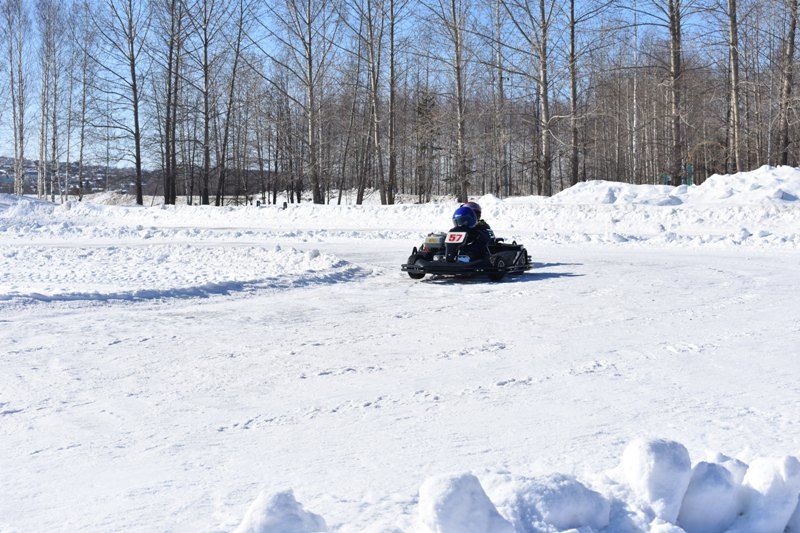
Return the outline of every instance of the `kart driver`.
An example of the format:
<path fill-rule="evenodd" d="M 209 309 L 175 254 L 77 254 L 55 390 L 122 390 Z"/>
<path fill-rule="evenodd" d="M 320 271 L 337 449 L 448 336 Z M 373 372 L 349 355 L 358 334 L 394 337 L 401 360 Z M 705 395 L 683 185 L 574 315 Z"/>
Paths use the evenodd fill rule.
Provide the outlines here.
<path fill-rule="evenodd" d="M 466 255 L 473 259 L 485 258 L 489 255 L 488 246 L 492 239 L 491 230 L 487 229 L 488 225 L 480 227 L 475 211 L 466 205 L 462 205 L 454 212 L 453 219 L 454 228 L 449 231 L 454 232 L 466 232 L 465 244 L 461 247 L 461 254 Z"/>
<path fill-rule="evenodd" d="M 485 230 L 488 232 L 490 239 L 494 240 L 495 236 L 489 225 L 481 218 L 482 212 L 481 207 L 478 203 L 470 201 L 465 203 L 463 205 L 472 209 L 475 213 L 478 220 L 476 228 Z"/>

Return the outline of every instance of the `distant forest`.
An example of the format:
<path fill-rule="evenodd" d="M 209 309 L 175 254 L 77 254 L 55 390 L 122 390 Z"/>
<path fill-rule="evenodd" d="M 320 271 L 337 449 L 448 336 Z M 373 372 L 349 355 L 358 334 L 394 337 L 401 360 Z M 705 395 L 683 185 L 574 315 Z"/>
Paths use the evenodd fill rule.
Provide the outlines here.
<path fill-rule="evenodd" d="M 383 203 L 393 204 L 398 192 L 426 202 L 435 194 L 551 195 L 582 180 L 601 179 L 640 183 L 699 183 L 711 174 L 798 162 L 798 91 L 796 75 L 797 0 L 0 0 L 0 129 L 14 163 L 5 176 L 19 195 L 29 186 L 38 196 L 79 196 L 96 185 L 86 175 L 89 164 L 107 168 L 129 163 L 134 191 L 142 204 L 145 180 L 168 204 L 185 195 L 187 203 L 223 205 L 230 195 L 257 196 L 273 202 L 280 192 L 299 202 L 306 192 L 315 203 L 341 201 L 340 190 L 355 190 L 359 204 L 368 190 L 375 190 Z"/>

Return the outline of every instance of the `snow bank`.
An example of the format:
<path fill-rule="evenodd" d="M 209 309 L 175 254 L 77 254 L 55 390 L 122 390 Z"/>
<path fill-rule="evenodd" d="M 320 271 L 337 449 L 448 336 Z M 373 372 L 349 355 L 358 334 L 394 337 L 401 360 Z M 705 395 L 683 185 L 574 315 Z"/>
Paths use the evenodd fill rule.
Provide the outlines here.
<path fill-rule="evenodd" d="M 779 533 L 800 531 L 800 510 L 797 503 L 800 490 L 800 461 L 793 457 L 778 459 L 756 459 L 750 466 L 721 454 L 713 455 L 719 462 L 701 461 L 692 468 L 688 450 L 675 441 L 639 439 L 630 443 L 625 449 L 619 466 L 603 475 L 595 477 L 588 486 L 569 475 L 559 474 L 533 478 L 520 478 L 505 474 L 490 485 L 491 502 L 474 476 L 430 478 L 420 491 L 420 515 L 429 531 L 495 531 L 484 526 L 496 510 L 519 533 L 549 533 L 558 531 L 652 533 Z M 472 530 L 456 519 L 478 513 L 480 528 Z M 742 479 L 739 474 L 742 467 L 747 472 Z"/>
<path fill-rule="evenodd" d="M 798 506 L 798 495 L 800 495 L 800 461 L 794 457 L 787 456 L 782 458 L 759 458 L 752 462 L 749 467 L 743 481 L 744 501 L 744 512 L 729 531 L 731 533 L 770 533 L 783 531 Z"/>
<path fill-rule="evenodd" d="M 289 249 L 248 246 L 239 247 L 183 245 L 109 246 L 73 247 L 0 245 L 0 299 L 74 300 L 147 299 L 166 297 L 204 296 L 253 289 L 298 286 L 312 283 L 344 281 L 365 274 L 360 268 L 329 254 L 322 254 L 315 250 L 307 252 Z"/>
<path fill-rule="evenodd" d="M 688 452 L 682 444 L 664 439 L 647 440 L 639 439 L 627 444 L 618 467 L 583 481 L 573 476 L 559 473 L 534 477 L 520 477 L 508 473 L 486 474 L 486 490 L 477 477 L 470 473 L 434 476 L 427 479 L 420 485 L 415 529 L 416 533 L 692 533 L 800 533 L 800 461 L 794 457 L 755 459 L 750 465 L 721 454 L 711 455 L 720 462 L 700 461 L 692 469 Z M 325 524 L 320 517 L 304 510 L 289 491 L 270 496 L 262 492 L 250 507 L 236 532 L 308 532 L 325 529 Z M 746 472 L 741 483 L 737 473 L 741 466 Z M 385 525 L 370 530 L 389 531 Z"/>
<path fill-rule="evenodd" d="M 555 195 L 552 199 L 554 203 L 578 205 L 607 204 L 634 204 L 663 206 L 678 205 L 684 203 L 682 198 L 674 194 L 681 192 L 670 186 L 648 185 L 637 185 L 599 180 L 579 183 Z"/>
<path fill-rule="evenodd" d="M 597 492 L 588 488 L 572 476 L 561 474 L 532 478 L 508 479 L 491 493 L 502 514 L 512 521 L 516 532 L 525 533 L 534 533 L 555 529 L 559 531 L 577 528 L 589 528 L 600 529 L 609 525 L 610 505 L 607 499 Z"/>
<path fill-rule="evenodd" d="M 691 463 L 688 452 L 684 446 L 674 441 L 662 440 L 635 440 L 626 447 L 620 467 L 628 484 L 637 498 L 653 510 L 655 517 L 670 522 L 675 522 L 678 516 L 683 496 L 689 483 L 691 475 Z"/>
<path fill-rule="evenodd" d="M 797 507 L 792 515 L 786 528 L 786 533 L 800 533 L 800 501 Z"/>
<path fill-rule="evenodd" d="M 789 166 L 772 167 L 768 166 L 763 166 L 756 170 L 748 172 L 742 172 L 731 175 L 714 175 L 708 178 L 701 186 L 689 189 L 687 196 L 695 203 L 707 202 L 705 203 L 718 202 L 749 204 L 770 201 L 796 202 L 800 196 L 800 170 Z"/>
<path fill-rule="evenodd" d="M 295 500 L 294 493 L 290 490 L 270 495 L 263 490 L 248 509 L 240 525 L 236 528 L 235 533 L 311 533 L 327 531 L 326 523 L 320 516 L 305 510 L 301 504 Z"/>
<path fill-rule="evenodd" d="M 716 463 L 726 468 L 731 473 L 734 483 L 741 486 L 748 467 L 747 464 L 739 460 L 720 453 L 714 453 L 709 455 L 706 461 L 710 463 Z"/>
<path fill-rule="evenodd" d="M 727 175 L 714 174 L 698 186 L 633 185 L 624 183 L 598 180 L 580 183 L 561 192 L 553 197 L 553 202 L 564 204 L 632 204 L 662 206 L 714 204 L 747 205 L 775 202 L 797 202 L 800 197 L 800 169 L 786 166 L 775 167 L 763 166 L 756 170 Z"/>
<path fill-rule="evenodd" d="M 501 516 L 484 491 L 478 479 L 472 474 L 433 476 L 422 484 L 419 491 L 419 520 L 421 532 L 429 533 L 513 533 L 514 529 L 511 524 Z"/>
<path fill-rule="evenodd" d="M 692 476 L 682 502 L 677 522 L 684 530 L 690 533 L 721 533 L 728 529 L 736 520 L 741 507 L 740 502 L 740 484 L 736 482 L 730 471 L 722 465 L 703 461 L 697 464 L 692 471 Z"/>
<path fill-rule="evenodd" d="M 763 167 L 754 171 L 725 176 L 713 176 L 699 186 L 675 187 L 596 181 L 577 184 L 553 197 L 518 197 L 501 200 L 489 195 L 478 198 L 483 207 L 483 216 L 500 235 L 532 242 L 625 245 L 748 247 L 800 247 L 800 169 L 785 167 Z M 5 242 L 27 242 L 57 239 L 164 239 L 170 242 L 214 239 L 215 234 L 247 241 L 267 235 L 303 239 L 321 237 L 417 238 L 428 231 L 448 229 L 456 202 L 447 200 L 423 205 L 337 205 L 289 204 L 286 210 L 278 206 L 175 206 L 135 207 L 71 201 L 61 205 L 0 194 L 0 239 Z M 118 194 L 111 193 L 99 199 L 110 204 L 121 201 Z"/>

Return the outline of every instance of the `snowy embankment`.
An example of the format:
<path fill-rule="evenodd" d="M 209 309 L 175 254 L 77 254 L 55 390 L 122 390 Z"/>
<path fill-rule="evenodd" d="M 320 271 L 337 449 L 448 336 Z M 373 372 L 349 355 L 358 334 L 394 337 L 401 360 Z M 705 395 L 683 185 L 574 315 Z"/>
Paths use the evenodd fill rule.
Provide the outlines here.
<path fill-rule="evenodd" d="M 491 474 L 485 487 L 472 473 L 434 476 L 424 481 L 419 490 L 415 530 L 419 533 L 552 533 L 566 531 L 622 533 L 797 533 L 800 529 L 800 462 L 796 457 L 758 458 L 750 464 L 719 454 L 692 466 L 687 449 L 679 443 L 666 440 L 635 440 L 627 446 L 618 467 L 602 474 L 590 476 L 582 483 L 573 475 L 557 474 L 535 477 L 521 477 L 508 474 Z M 328 530 L 324 518 L 305 509 L 290 490 L 270 495 L 262 491 L 248 509 L 235 533 L 309 533 Z"/>
<path fill-rule="evenodd" d="M 527 197 L 498 200 L 490 195 L 477 199 L 484 207 L 484 217 L 500 234 L 512 238 L 525 238 L 526 242 L 615 244 L 620 243 L 697 246 L 800 247 L 800 170 L 788 167 L 763 167 L 757 170 L 724 176 L 713 176 L 701 185 L 676 187 L 626 184 L 600 181 L 581 183 L 551 198 Z M 229 230 L 225 236 L 245 241 L 267 237 L 297 238 L 309 241 L 336 238 L 415 238 L 426 231 L 447 229 L 455 203 L 381 205 L 291 205 L 285 210 L 275 206 L 216 207 L 188 206 L 129 207 L 74 202 L 58 205 L 32 200 L 19 201 L 0 195 L 0 228 L 6 241 L 52 240 L 60 238 L 182 240 L 214 239 L 222 228 Z"/>
<path fill-rule="evenodd" d="M 293 249 L 250 247 L 197 246 L 183 244 L 171 245 L 50 247 L 40 246 L 0 246 L 0 300 L 27 299 L 52 301 L 61 300 L 135 300 L 170 297 L 195 297 L 257 289 L 302 286 L 306 284 L 343 281 L 364 274 L 361 269 L 329 254 L 323 254 L 315 250 L 304 252 Z"/>

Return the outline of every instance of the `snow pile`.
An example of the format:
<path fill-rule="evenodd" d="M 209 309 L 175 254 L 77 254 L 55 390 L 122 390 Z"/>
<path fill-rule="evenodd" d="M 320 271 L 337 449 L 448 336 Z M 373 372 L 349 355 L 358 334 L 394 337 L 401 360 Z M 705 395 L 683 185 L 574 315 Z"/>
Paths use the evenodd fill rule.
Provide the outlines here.
<path fill-rule="evenodd" d="M 699 186 L 636 185 L 600 180 L 580 183 L 559 193 L 551 199 L 555 203 L 578 205 L 603 204 L 629 205 L 634 204 L 660 206 L 673 206 L 683 204 L 697 205 L 706 204 L 751 205 L 767 202 L 796 202 L 800 196 L 800 169 L 787 166 L 772 167 L 764 166 L 756 170 L 727 175 L 713 174 Z"/>
<path fill-rule="evenodd" d="M 511 524 L 501 516 L 484 491 L 478 479 L 472 474 L 434 476 L 426 480 L 420 488 L 419 501 L 419 511 L 420 531 L 434 533 L 513 533 L 514 529 Z"/>
<path fill-rule="evenodd" d="M 724 531 L 730 527 L 736 519 L 740 508 L 740 485 L 735 481 L 732 473 L 722 465 L 700 461 L 694 468 L 678 517 L 678 522 L 685 530 L 698 533 L 715 533 Z"/>
<path fill-rule="evenodd" d="M 88 194 L 83 195 L 83 202 L 86 202 L 101 205 L 132 206 L 136 204 L 136 195 L 127 193 L 120 191 L 108 191 Z M 148 196 L 144 198 L 144 205 L 159 205 L 163 203 L 163 196 L 155 197 Z"/>
<path fill-rule="evenodd" d="M 578 184 L 552 197 L 517 197 L 500 200 L 490 194 L 479 198 L 484 217 L 500 236 L 530 243 L 537 241 L 572 244 L 594 243 L 607 245 L 653 244 L 659 246 L 697 246 L 800 247 L 800 169 L 785 167 L 763 167 L 754 171 L 725 176 L 713 176 L 701 185 L 674 187 L 597 181 Z M 216 234 L 243 240 L 257 236 L 306 239 L 353 238 L 412 239 L 431 231 L 449 229 L 456 202 L 448 201 L 427 204 L 365 205 L 337 205 L 289 204 L 285 210 L 279 206 L 173 206 L 137 207 L 71 201 L 61 205 L 0 194 L 0 240 L 7 242 L 27 242 L 58 239 L 128 239 L 161 238 L 170 242 L 208 240 Z M 117 193 L 109 193 L 99 199 L 110 204 L 122 201 Z"/>
<path fill-rule="evenodd" d="M 234 533 L 312 533 L 326 531 L 327 527 L 325 522 L 320 516 L 305 510 L 301 504 L 295 500 L 294 493 L 290 490 L 270 495 L 263 490 L 248 509 L 241 523 Z"/>
<path fill-rule="evenodd" d="M 565 530 L 586 532 L 713 533 L 779 533 L 800 531 L 800 461 L 794 457 L 756 459 L 749 466 L 723 455 L 716 456 L 721 462 L 700 461 L 692 468 L 688 451 L 679 442 L 660 440 L 635 440 L 626 447 L 618 467 L 599 476 L 591 477 L 587 486 L 572 476 L 560 474 L 531 478 L 504 475 L 488 480 L 490 499 L 477 478 L 471 474 L 430 477 L 419 489 L 419 531 L 443 533 L 449 532 L 488 533 L 513 531 L 519 533 L 553 533 Z M 742 466 L 746 473 L 740 478 Z"/>
<path fill-rule="evenodd" d="M 256 247 L 197 246 L 176 244 L 170 245 L 58 247 L 54 246 L 0 246 L 0 299 L 75 300 L 144 299 L 166 297 L 203 296 L 252 289 L 302 285 L 317 282 L 335 282 L 351 279 L 363 273 L 359 268 L 334 256 L 313 250 L 306 252 L 291 249 Z"/>
<path fill-rule="evenodd" d="M 638 500 L 651 508 L 656 518 L 672 523 L 677 519 L 683 496 L 689 483 L 692 472 L 691 463 L 688 452 L 684 446 L 676 442 L 664 440 L 636 440 L 629 444 L 624 451 L 620 468 L 625 480 Z"/>
<path fill-rule="evenodd" d="M 782 531 L 798 508 L 798 495 L 800 491 L 800 461 L 794 457 L 784 457 L 782 458 L 758 458 L 750 464 L 743 481 L 744 503 L 743 514 L 729 531 L 733 533 L 769 533 Z"/>
<path fill-rule="evenodd" d="M 676 194 L 676 188 L 670 186 L 650 185 L 638 185 L 598 180 L 579 183 L 553 196 L 552 201 L 555 203 L 577 205 L 606 204 L 635 204 L 661 206 L 677 205 L 683 203 L 683 199 Z"/>
<path fill-rule="evenodd" d="M 607 499 L 597 492 L 588 488 L 572 476 L 561 474 L 555 474 L 546 476 L 531 478 L 520 478 L 506 477 L 491 492 L 504 516 L 508 517 L 515 526 L 515 530 L 522 533 L 534 533 L 554 528 L 559 531 L 583 527 L 601 529 L 609 525 L 610 505 Z"/>
<path fill-rule="evenodd" d="M 796 202 L 800 196 L 800 169 L 787 166 L 772 167 L 768 166 L 763 166 L 757 170 L 729 175 L 714 175 L 710 177 L 699 187 L 689 188 L 687 195 L 690 200 L 696 203 L 707 203 L 720 202 L 746 204 L 750 204 L 768 201 Z"/>

